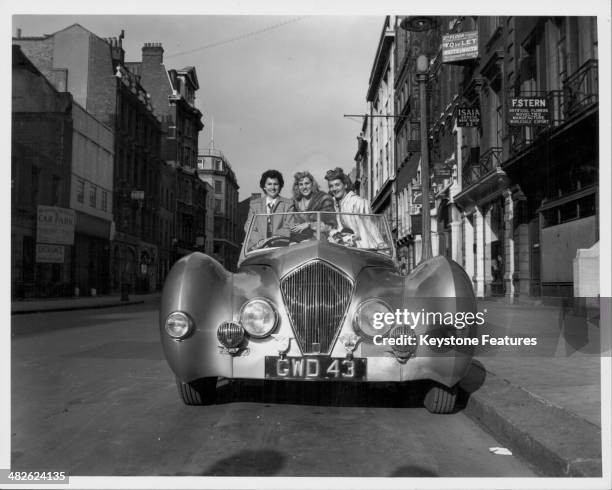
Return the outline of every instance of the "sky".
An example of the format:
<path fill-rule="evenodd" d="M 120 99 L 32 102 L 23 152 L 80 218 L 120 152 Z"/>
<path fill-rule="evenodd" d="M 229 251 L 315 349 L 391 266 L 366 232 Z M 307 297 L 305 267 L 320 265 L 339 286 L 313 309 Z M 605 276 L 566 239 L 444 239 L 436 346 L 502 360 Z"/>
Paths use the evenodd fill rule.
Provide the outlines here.
<path fill-rule="evenodd" d="M 212 146 L 225 154 L 237 176 L 240 201 L 259 191 L 259 179 L 262 172 L 270 168 L 282 171 L 286 184 L 283 195 L 289 197 L 295 171 L 310 170 L 321 185 L 326 170 L 339 166 L 349 172 L 353 166 L 361 124 L 360 118 L 348 118 L 343 115 L 366 113 L 366 96 L 369 78 L 385 16 L 330 16 L 310 15 L 275 16 L 261 15 L 133 16 L 83 15 L 79 16 L 37 15 L 15 15 L 12 24 L 13 36 L 19 27 L 23 36 L 35 36 L 55 32 L 76 22 L 101 37 L 119 36 L 122 29 L 126 32 L 123 44 L 127 61 L 141 61 L 141 47 L 147 42 L 161 42 L 164 49 L 164 62 L 166 69 L 195 66 L 200 86 L 196 96 L 196 106 L 202 111 L 205 127 L 199 136 L 199 148 Z"/>

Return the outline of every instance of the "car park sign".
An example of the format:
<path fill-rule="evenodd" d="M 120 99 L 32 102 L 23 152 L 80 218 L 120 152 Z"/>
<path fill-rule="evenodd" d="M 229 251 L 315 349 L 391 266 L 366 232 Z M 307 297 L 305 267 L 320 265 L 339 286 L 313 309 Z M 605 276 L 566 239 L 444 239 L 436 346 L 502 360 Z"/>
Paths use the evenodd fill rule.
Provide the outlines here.
<path fill-rule="evenodd" d="M 74 210 L 56 207 L 39 205 L 37 209 L 37 243 L 72 245 L 74 244 L 74 234 L 76 218 Z"/>

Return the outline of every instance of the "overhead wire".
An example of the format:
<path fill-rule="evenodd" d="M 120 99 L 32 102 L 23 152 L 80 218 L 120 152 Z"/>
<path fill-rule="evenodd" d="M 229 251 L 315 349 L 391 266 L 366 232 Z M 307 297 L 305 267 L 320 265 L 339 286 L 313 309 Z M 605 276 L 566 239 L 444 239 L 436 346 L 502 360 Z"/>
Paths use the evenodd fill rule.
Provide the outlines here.
<path fill-rule="evenodd" d="M 258 30 L 252 31 L 226 39 L 227 40 L 220 41 L 177 53 L 173 53 L 165 56 L 167 58 L 188 54 L 195 52 L 213 48 L 234 42 L 284 26 L 299 21 L 309 16 L 302 16 L 278 23 L 270 25 Z"/>

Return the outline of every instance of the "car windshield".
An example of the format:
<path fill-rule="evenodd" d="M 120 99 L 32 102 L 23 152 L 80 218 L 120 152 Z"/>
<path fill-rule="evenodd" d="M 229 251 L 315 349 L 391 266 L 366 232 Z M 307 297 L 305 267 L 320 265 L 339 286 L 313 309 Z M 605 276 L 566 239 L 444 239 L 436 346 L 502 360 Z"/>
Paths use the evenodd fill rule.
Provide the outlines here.
<path fill-rule="evenodd" d="M 244 250 L 245 254 L 270 248 L 287 247 L 307 241 L 315 241 L 328 242 L 341 246 L 374 252 L 393 257 L 393 243 L 386 220 L 383 215 L 347 213 L 317 212 L 295 212 L 291 213 L 258 214 L 253 216 L 245 240 Z"/>

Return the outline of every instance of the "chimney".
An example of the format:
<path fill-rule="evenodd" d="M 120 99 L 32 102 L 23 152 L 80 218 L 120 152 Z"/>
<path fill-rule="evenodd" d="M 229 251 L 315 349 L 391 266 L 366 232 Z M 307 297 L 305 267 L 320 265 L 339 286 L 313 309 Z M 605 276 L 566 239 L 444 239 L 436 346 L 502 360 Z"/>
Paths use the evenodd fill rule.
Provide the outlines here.
<path fill-rule="evenodd" d="M 163 63 L 163 56 L 164 50 L 161 43 L 145 43 L 142 49 L 142 62 L 144 63 L 153 65 L 156 64 L 158 65 Z"/>
<path fill-rule="evenodd" d="M 16 35 L 17 39 L 20 39 L 22 34 L 22 32 L 21 28 L 17 28 L 17 32 Z"/>

